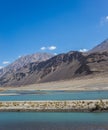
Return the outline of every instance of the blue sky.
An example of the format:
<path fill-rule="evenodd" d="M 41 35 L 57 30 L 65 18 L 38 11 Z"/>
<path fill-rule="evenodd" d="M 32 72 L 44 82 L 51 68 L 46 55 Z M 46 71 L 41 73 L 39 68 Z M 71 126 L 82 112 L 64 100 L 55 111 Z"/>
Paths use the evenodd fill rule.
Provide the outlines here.
<path fill-rule="evenodd" d="M 24 55 L 39 52 L 44 52 L 57 53 L 67 52 L 71 50 L 80 50 L 86 49 L 88 50 L 101 42 L 107 38 L 108 38 L 108 0 L 0 0 L 0 67 L 4 66 L 13 61 L 19 57 Z"/>

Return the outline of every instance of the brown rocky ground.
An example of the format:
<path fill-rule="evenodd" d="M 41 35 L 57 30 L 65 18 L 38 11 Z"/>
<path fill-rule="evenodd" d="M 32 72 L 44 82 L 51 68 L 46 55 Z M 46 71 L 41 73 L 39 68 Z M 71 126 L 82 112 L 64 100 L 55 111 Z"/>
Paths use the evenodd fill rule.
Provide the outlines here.
<path fill-rule="evenodd" d="M 98 75 L 99 74 L 89 76 L 85 76 L 80 78 L 76 78 L 71 80 L 67 80 L 63 81 L 65 80 L 51 82 L 43 83 L 29 85 L 18 87 L 11 87 L 1 88 L 1 90 L 5 89 L 16 90 L 64 90 L 79 91 L 84 91 L 99 90 L 108 90 L 108 74 L 106 73 L 102 73 L 104 74 Z"/>

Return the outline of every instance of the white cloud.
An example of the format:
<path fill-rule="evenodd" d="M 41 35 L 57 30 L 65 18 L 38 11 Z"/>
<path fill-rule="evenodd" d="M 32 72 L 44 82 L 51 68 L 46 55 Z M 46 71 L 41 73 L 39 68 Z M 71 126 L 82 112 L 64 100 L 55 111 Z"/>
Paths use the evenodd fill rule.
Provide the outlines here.
<path fill-rule="evenodd" d="M 44 50 L 51 50 L 51 51 L 56 49 L 58 47 L 54 46 L 52 46 L 46 47 L 44 46 L 39 49 Z"/>
<path fill-rule="evenodd" d="M 55 50 L 56 48 L 56 46 L 52 46 L 48 47 L 48 50 Z"/>
<path fill-rule="evenodd" d="M 54 55 L 57 55 L 57 53 L 54 53 Z"/>
<path fill-rule="evenodd" d="M 2 67 L 4 66 L 0 66 L 0 69 L 4 68 Z"/>
<path fill-rule="evenodd" d="M 11 62 L 7 61 L 3 61 L 2 64 L 5 65 L 9 64 Z"/>
<path fill-rule="evenodd" d="M 106 16 L 106 20 L 108 20 L 108 16 Z"/>
<path fill-rule="evenodd" d="M 101 26 L 103 26 L 107 24 L 108 22 L 108 15 L 106 16 L 101 18 L 100 23 Z"/>
<path fill-rule="evenodd" d="M 42 50 L 46 50 L 48 48 L 44 47 L 39 48 Z"/>
<path fill-rule="evenodd" d="M 19 55 L 18 58 L 21 58 L 23 56 Z"/>
<path fill-rule="evenodd" d="M 87 52 L 89 50 L 85 49 L 81 49 L 78 51 L 83 52 Z"/>

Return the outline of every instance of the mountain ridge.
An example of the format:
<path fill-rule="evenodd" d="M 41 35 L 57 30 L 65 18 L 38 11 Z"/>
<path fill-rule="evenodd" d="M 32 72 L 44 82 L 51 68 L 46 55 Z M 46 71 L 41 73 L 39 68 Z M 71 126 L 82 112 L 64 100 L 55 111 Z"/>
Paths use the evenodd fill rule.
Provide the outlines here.
<path fill-rule="evenodd" d="M 106 72 L 104 71 L 108 71 L 108 52 L 102 52 L 87 54 L 75 51 L 71 51 L 71 52 L 60 54 L 49 59 L 45 61 L 43 61 L 39 63 L 31 63 L 26 66 L 15 72 L 15 71 L 6 74 L 0 78 L 0 85 L 3 86 L 18 86 L 31 84 L 38 83 L 55 81 L 71 79 L 77 77 L 79 77 L 92 74 Z"/>
<path fill-rule="evenodd" d="M 67 53 L 63 53 L 55 56 L 50 55 L 45 58 L 44 55 L 42 60 L 39 60 L 39 56 L 37 61 L 30 62 L 15 70 L 8 71 L 1 76 L 0 79 L 0 86 L 19 86 L 33 84 L 47 82 L 63 80 L 67 80 L 88 75 L 100 74 L 103 73 L 108 72 L 108 50 L 106 46 L 108 46 L 108 40 L 106 40 L 100 44 L 92 49 L 90 52 L 85 53 L 77 51 L 71 51 Z M 103 49 L 106 48 L 105 50 Z"/>
<path fill-rule="evenodd" d="M 5 67 L 1 69 L 0 70 L 0 77 L 6 73 L 8 72 L 15 71 L 16 71 L 24 66 L 26 66 L 28 64 L 35 62 L 40 63 L 38 62 L 44 61 L 54 56 L 53 54 L 45 53 L 35 53 L 33 54 L 28 55 L 24 56 L 23 56 L 17 59 L 12 63 Z"/>
<path fill-rule="evenodd" d="M 92 53 L 95 52 L 99 52 L 108 51 L 108 38 L 102 42 L 101 43 L 97 45 L 88 52 Z"/>

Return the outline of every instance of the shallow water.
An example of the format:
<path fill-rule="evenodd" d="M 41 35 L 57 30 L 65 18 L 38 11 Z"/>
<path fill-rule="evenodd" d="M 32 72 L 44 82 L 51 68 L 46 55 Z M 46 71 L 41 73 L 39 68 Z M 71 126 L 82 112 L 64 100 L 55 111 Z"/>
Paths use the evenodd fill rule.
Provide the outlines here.
<path fill-rule="evenodd" d="M 0 100 L 3 101 L 13 101 L 18 100 L 22 101 L 27 100 L 88 100 L 103 99 L 108 99 L 108 91 L 87 91 L 83 92 L 79 91 L 80 92 L 64 91 L 4 91 L 6 92 L 1 92 L 1 94 L 14 94 L 14 93 L 18 95 L 10 95 L 10 96 L 8 95 L 0 96 Z"/>
<path fill-rule="evenodd" d="M 108 130 L 108 113 L 59 113 L 55 113 L 49 112 L 51 113 L 35 112 L 20 112 L 22 113 L 14 112 L 1 112 L 0 115 L 0 130 Z"/>

